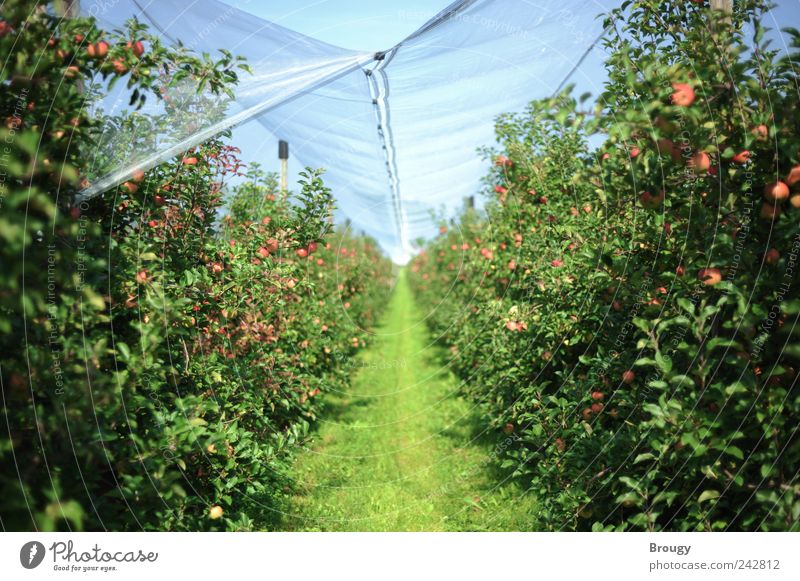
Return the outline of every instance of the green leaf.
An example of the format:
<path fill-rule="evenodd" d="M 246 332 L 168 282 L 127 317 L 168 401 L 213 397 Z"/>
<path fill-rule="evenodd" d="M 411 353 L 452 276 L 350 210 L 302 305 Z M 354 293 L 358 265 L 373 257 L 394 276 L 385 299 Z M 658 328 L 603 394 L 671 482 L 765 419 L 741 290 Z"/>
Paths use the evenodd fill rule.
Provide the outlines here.
<path fill-rule="evenodd" d="M 719 491 L 713 490 L 706 490 L 702 492 L 697 502 L 700 503 L 710 500 L 718 498 L 720 495 Z"/>

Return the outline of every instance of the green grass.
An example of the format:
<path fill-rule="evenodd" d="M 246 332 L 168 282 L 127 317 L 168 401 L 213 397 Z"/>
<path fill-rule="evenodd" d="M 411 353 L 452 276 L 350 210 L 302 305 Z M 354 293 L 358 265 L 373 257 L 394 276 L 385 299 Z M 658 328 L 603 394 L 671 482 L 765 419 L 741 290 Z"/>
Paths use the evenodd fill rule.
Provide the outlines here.
<path fill-rule="evenodd" d="M 534 500 L 511 485 L 496 486 L 502 478 L 493 472 L 492 452 L 497 442 L 477 439 L 481 431 L 474 411 L 466 401 L 457 396 L 458 382 L 441 364 L 440 352 L 431 344 L 422 315 L 414 301 L 403 270 L 373 344 L 355 362 L 350 392 L 328 395 L 328 410 L 311 447 L 300 454 L 295 470 L 297 489 L 283 526 L 288 530 L 368 531 L 534 530 Z"/>

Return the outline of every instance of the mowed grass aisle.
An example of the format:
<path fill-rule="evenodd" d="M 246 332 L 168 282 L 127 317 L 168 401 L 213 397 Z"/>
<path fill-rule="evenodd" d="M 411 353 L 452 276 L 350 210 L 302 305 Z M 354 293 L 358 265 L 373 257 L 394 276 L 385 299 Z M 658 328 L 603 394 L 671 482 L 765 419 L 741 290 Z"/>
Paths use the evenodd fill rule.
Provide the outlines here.
<path fill-rule="evenodd" d="M 502 442 L 481 438 L 481 429 L 469 404 L 457 396 L 457 380 L 442 365 L 441 352 L 431 344 L 420 308 L 415 304 L 403 271 L 373 344 L 354 363 L 351 392 L 329 395 L 328 408 L 311 448 L 303 452 L 298 460 L 296 474 L 298 493 L 284 525 L 288 530 L 363 531 L 526 530 L 534 529 L 535 507 L 530 497 L 509 486 L 497 488 L 498 474 L 491 474 L 493 450 Z"/>

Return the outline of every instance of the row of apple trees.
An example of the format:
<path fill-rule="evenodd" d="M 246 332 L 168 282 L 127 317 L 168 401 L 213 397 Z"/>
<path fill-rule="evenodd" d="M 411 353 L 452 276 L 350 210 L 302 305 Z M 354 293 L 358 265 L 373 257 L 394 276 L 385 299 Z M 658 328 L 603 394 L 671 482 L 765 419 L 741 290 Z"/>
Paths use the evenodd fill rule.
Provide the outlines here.
<path fill-rule="evenodd" d="M 201 58 L 180 47 L 165 46 L 135 21 L 116 32 L 101 31 L 90 18 L 58 19 L 54 6 L 30 0 L 4 4 L 0 18 L 0 120 L 0 406 L 0 525 L 7 530 L 212 530 L 268 528 L 277 520 L 275 510 L 290 487 L 286 467 L 321 409 L 320 395 L 347 382 L 348 359 L 366 343 L 368 329 L 384 301 L 391 269 L 372 241 L 332 228 L 329 221 L 332 199 L 318 172 L 309 170 L 292 200 L 278 190 L 274 179 L 254 165 L 246 168 L 224 135 L 145 172 L 137 171 L 128 182 L 91 200 L 77 204 L 76 194 L 87 185 L 85 160 L 96 157 L 101 128 L 133 121 L 91 118 L 87 107 L 113 79 L 126 86 L 138 102 L 162 99 L 176 76 L 224 96 L 247 66 L 225 52 L 217 59 Z"/>
<path fill-rule="evenodd" d="M 469 211 L 443 231 L 411 265 L 414 289 L 432 310 L 429 323 L 450 350 L 448 364 L 464 380 L 466 393 L 479 404 L 490 426 L 511 436 L 501 466 L 540 499 L 539 528 L 557 530 L 799 530 L 800 394 L 798 387 L 800 293 L 800 108 L 798 104 L 800 33 L 787 30 L 788 54 L 771 49 L 762 26 L 764 2 L 737 1 L 730 16 L 697 2 L 628 1 L 607 16 L 607 81 L 593 108 L 568 92 L 532 103 L 525 113 L 502 115 L 495 126 L 500 151 L 493 151 L 485 212 Z"/>

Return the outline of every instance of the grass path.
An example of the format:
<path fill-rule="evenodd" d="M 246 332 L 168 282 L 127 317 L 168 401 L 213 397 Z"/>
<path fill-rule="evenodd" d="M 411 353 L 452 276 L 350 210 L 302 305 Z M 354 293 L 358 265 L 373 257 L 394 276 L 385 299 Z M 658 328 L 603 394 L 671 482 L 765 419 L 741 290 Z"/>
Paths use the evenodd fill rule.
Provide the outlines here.
<path fill-rule="evenodd" d="M 531 530 L 534 508 L 530 500 L 511 487 L 493 488 L 497 478 L 488 473 L 494 443 L 475 443 L 474 438 L 479 429 L 469 404 L 456 396 L 457 380 L 437 363 L 437 350 L 431 345 L 420 310 L 415 305 L 403 271 L 373 344 L 356 361 L 350 392 L 328 396 L 329 407 L 311 448 L 301 454 L 294 470 L 299 489 L 283 527 L 289 530 L 372 531 Z"/>

